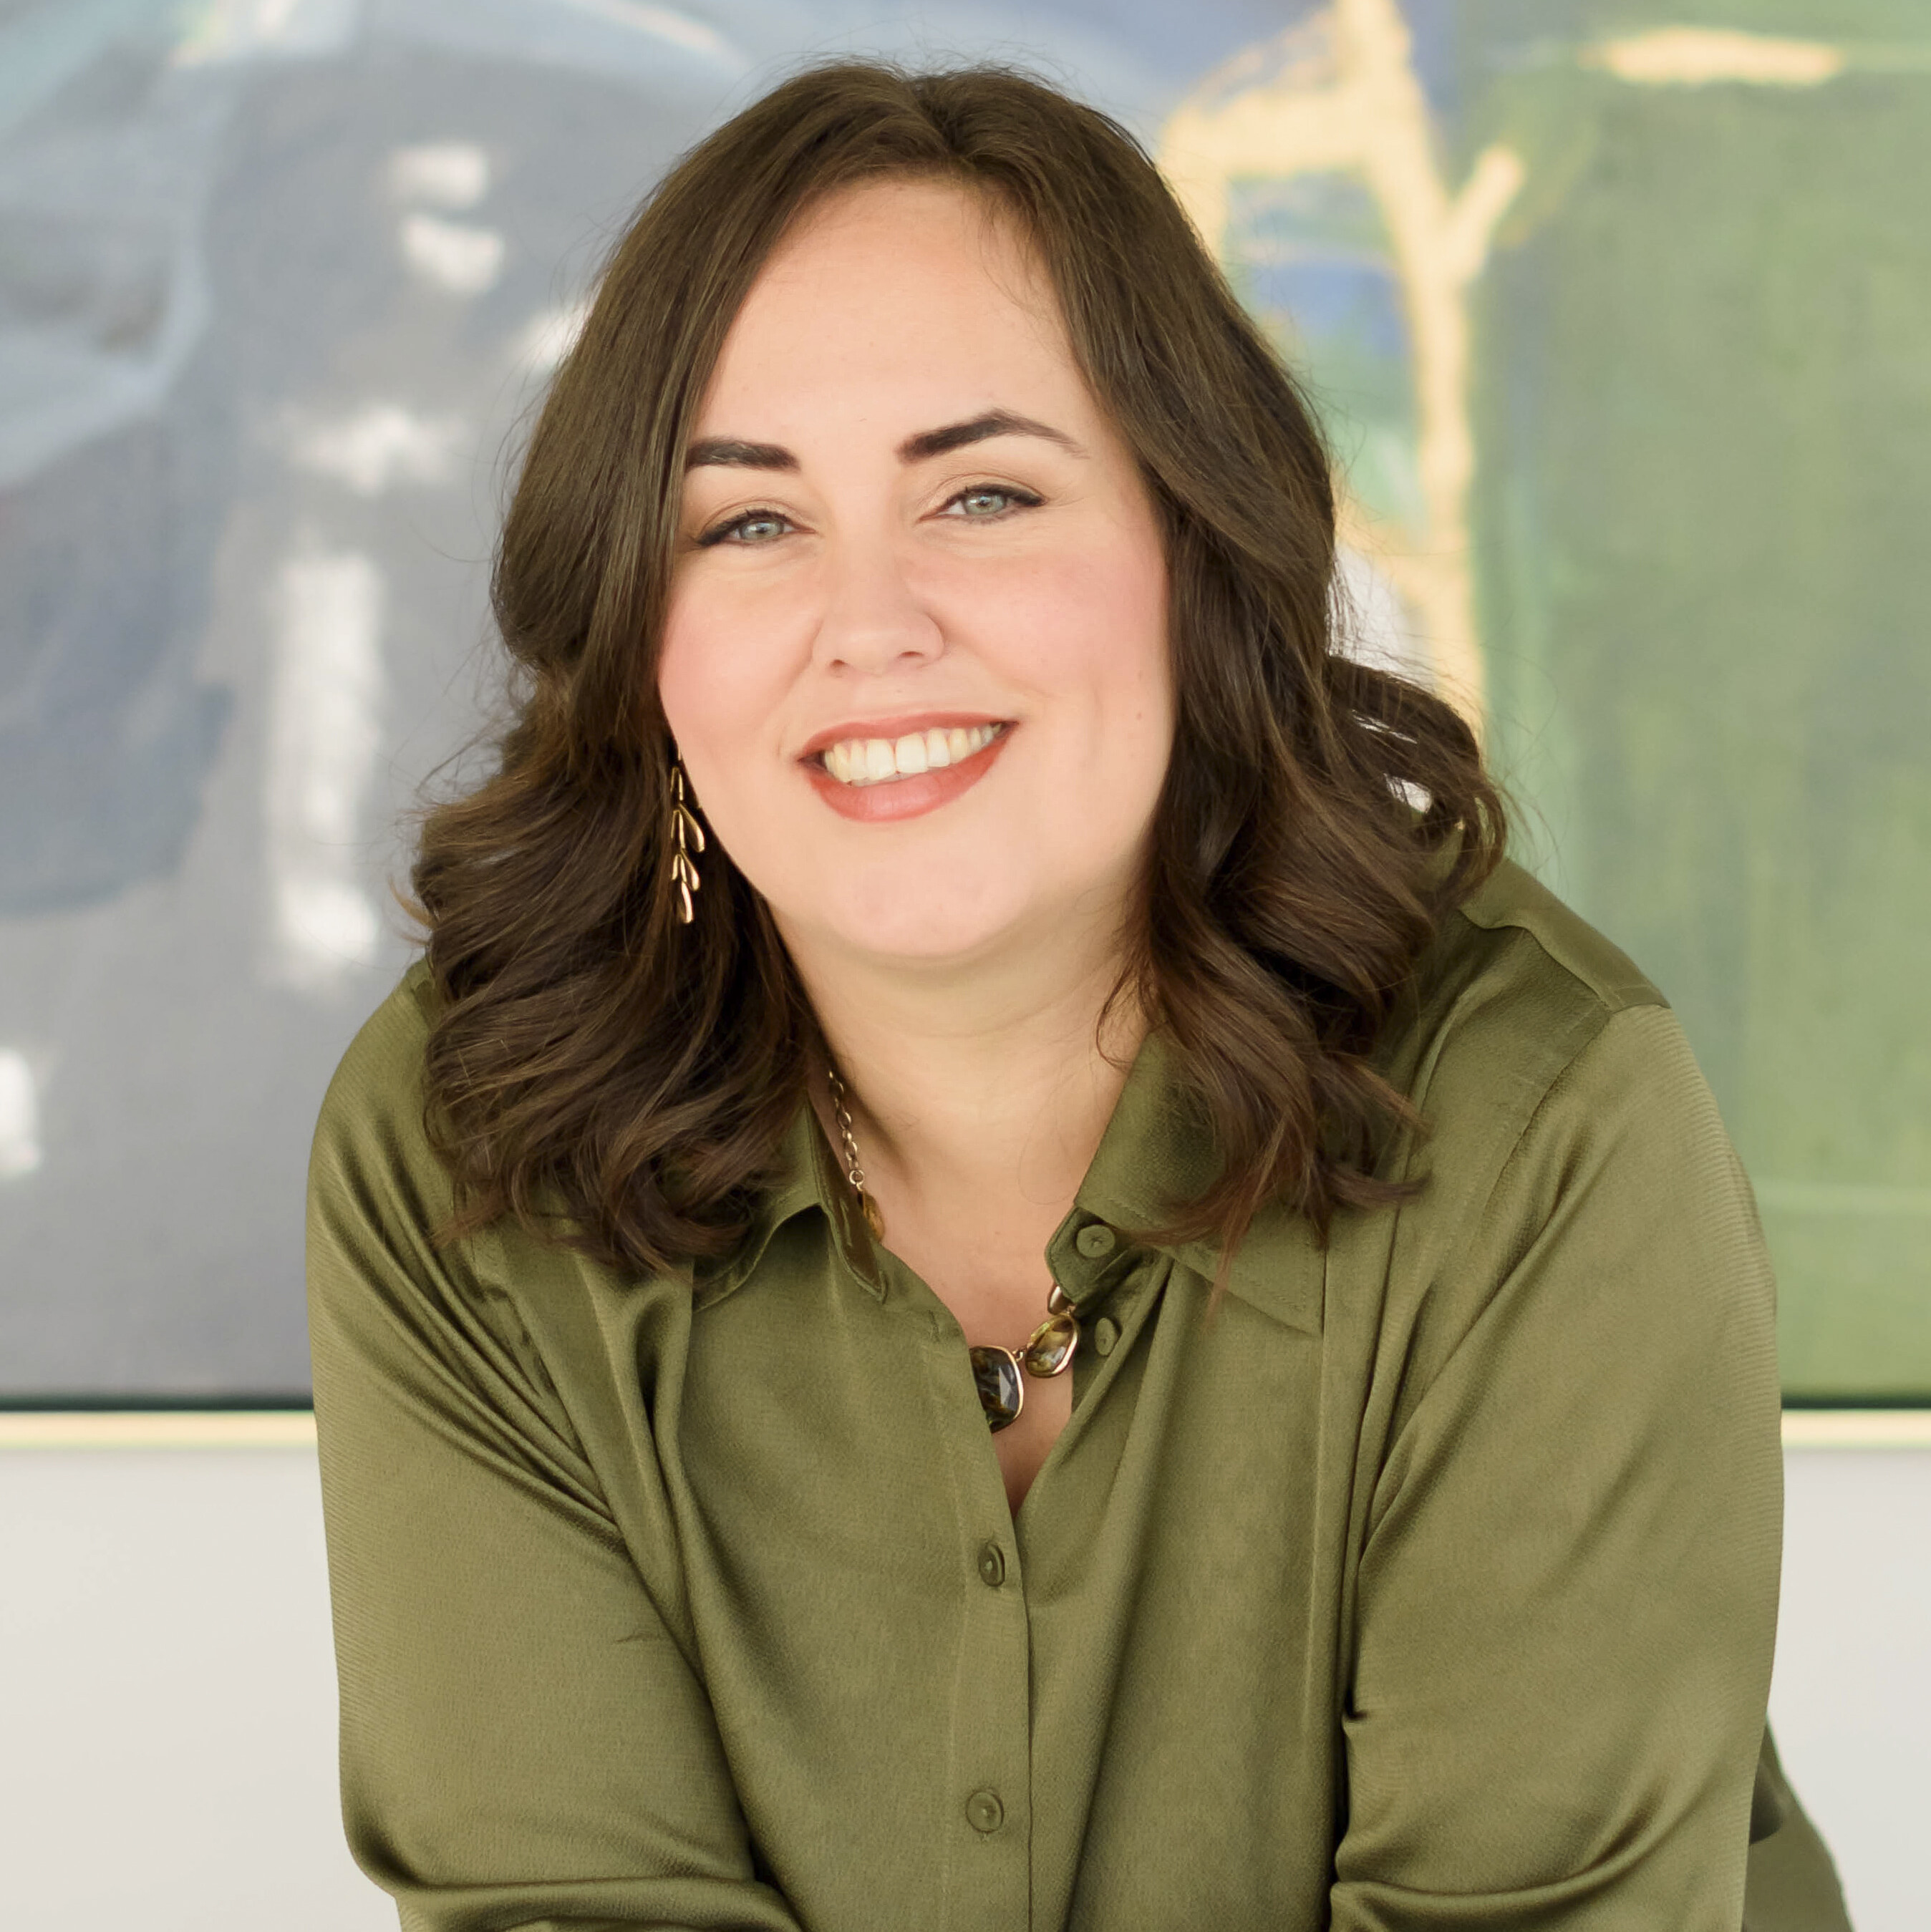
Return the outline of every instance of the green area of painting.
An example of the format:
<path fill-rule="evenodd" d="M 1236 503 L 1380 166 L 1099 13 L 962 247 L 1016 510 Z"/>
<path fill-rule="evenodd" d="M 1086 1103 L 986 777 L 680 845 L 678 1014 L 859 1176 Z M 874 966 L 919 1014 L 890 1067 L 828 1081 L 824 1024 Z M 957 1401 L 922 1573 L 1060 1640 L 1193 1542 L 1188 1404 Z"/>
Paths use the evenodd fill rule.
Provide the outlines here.
<path fill-rule="evenodd" d="M 1518 142 L 1531 184 L 1490 263 L 1476 308 L 1477 582 L 1495 742 L 1504 772 L 1545 824 L 1545 875 L 1637 958 L 1680 1011 L 1759 1191 L 1781 1287 L 1786 1387 L 1793 1395 L 1931 1396 L 1931 1036 L 1923 995 L 1931 969 L 1930 549 L 1920 527 L 1931 491 L 1931 236 L 1920 184 L 1931 178 L 1931 82 L 1894 57 L 1812 88 L 1638 87 L 1554 63 L 1496 74 L 1468 113 L 1467 139 Z M 1921 37 L 1918 8 L 1749 9 L 1757 32 Z M 1476 5 L 1463 11 L 1471 48 L 1506 14 Z M 1615 32 L 1666 22 L 1617 8 Z"/>

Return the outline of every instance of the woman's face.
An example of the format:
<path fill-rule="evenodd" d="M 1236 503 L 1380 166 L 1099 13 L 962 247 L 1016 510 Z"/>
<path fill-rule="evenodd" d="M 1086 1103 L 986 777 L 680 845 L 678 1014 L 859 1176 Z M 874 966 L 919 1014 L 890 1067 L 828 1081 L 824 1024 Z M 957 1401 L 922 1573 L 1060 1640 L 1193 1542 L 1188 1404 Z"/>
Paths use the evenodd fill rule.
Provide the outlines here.
<path fill-rule="evenodd" d="M 1131 903 L 1173 739 L 1167 576 L 1156 517 L 1129 450 L 1107 422 L 1074 364 L 1050 287 L 1010 230 L 956 188 L 897 180 L 842 191 L 799 224 L 767 263 L 733 323 L 692 436 L 659 676 L 662 700 L 698 803 L 716 837 L 768 903 L 792 949 L 918 964 L 969 963 L 1075 921 L 1117 921 Z"/>

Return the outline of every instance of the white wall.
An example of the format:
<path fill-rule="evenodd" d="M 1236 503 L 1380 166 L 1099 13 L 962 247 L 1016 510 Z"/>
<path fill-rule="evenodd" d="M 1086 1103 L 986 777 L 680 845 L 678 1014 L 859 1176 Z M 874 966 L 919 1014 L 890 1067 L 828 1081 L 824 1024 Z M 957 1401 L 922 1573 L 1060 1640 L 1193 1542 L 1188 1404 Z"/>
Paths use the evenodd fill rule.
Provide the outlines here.
<path fill-rule="evenodd" d="M 1931 1450 L 1787 1449 L 1783 1588 L 1770 1712 L 1782 1764 L 1836 1861 L 1855 1932 L 1926 1932 L 1931 1921 Z"/>
<path fill-rule="evenodd" d="M 42 1932 L 368 1932 L 395 1926 L 393 1909 L 354 1869 L 340 1840 L 334 1773 L 334 1691 L 315 1461 L 296 1432 L 291 1447 L 0 1449 L 0 1838 L 11 1923 Z M 1784 1607 L 1772 1711 L 1786 1768 L 1838 1858 L 1857 1932 L 1923 1932 L 1931 1922 L 1931 1873 L 1921 1847 L 1931 1806 L 1931 1450 L 1790 1449 Z"/>
<path fill-rule="evenodd" d="M 335 1688 L 316 1462 L 312 1448 L 8 1450 L 0 1453 L 0 1852 L 11 1924 L 42 1932 L 395 1932 L 395 1907 L 353 1865 L 341 1835 L 335 1766 Z"/>

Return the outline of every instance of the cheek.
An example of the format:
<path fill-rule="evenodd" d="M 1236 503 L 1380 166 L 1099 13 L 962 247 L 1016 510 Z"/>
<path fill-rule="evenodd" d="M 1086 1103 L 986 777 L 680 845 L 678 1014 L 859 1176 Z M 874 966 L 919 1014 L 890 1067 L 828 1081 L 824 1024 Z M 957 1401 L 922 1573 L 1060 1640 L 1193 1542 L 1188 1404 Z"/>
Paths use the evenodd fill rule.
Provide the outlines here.
<path fill-rule="evenodd" d="M 674 598 L 665 623 L 656 675 L 659 701 L 697 803 L 716 838 L 736 856 L 741 855 L 746 825 L 757 822 L 742 794 L 743 778 L 756 767 L 748 747 L 756 700 L 745 688 L 748 667 L 743 653 L 726 648 L 727 631 L 695 600 Z"/>
<path fill-rule="evenodd" d="M 1086 673 L 1096 694 L 1095 791 L 1112 801 L 1104 812 L 1116 836 L 1139 840 L 1155 808 L 1171 758 L 1175 710 L 1169 634 L 1168 580 L 1157 538 L 1149 537 L 1147 548 L 1134 545 L 1115 560 L 1114 567 L 1089 588 L 1090 616 L 1083 633 L 1092 654 Z"/>
<path fill-rule="evenodd" d="M 782 626 L 762 622 L 724 598 L 701 593 L 674 588 L 666 615 L 657 671 L 659 699 L 697 803 L 713 840 L 762 891 L 791 864 L 797 815 L 783 809 L 784 766 L 775 752 L 785 704 L 796 677 L 797 665 Z"/>
<path fill-rule="evenodd" d="M 674 591 L 666 616 L 657 673 L 659 697 L 671 731 L 689 761 L 749 739 L 767 706 L 760 701 L 776 681 L 770 652 L 757 649 L 757 627 L 731 623 L 712 598 Z"/>
<path fill-rule="evenodd" d="M 1052 592 L 1054 621 L 1041 623 L 1034 631 L 1042 681 L 1090 691 L 1096 701 L 1095 724 L 1113 740 L 1113 752 L 1144 754 L 1143 737 L 1152 740 L 1163 757 L 1172 708 L 1167 578 L 1157 538 L 1150 536 L 1086 559 L 1059 573 Z"/>
<path fill-rule="evenodd" d="M 707 735 L 706 718 L 718 703 L 715 687 L 719 683 L 717 654 L 709 647 L 704 611 L 694 599 L 674 590 L 666 614 L 657 668 L 659 696 L 672 732 L 680 746 L 698 742 Z"/>

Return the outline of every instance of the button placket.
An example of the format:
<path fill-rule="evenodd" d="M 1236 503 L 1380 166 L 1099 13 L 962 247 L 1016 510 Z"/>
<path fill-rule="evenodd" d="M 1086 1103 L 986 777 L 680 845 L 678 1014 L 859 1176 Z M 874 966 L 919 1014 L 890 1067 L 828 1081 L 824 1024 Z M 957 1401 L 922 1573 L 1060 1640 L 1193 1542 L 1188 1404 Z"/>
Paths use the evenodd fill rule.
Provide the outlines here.
<path fill-rule="evenodd" d="M 1095 1217 L 1061 1232 L 1059 1252 L 1066 1282 L 1078 1283 L 1077 1300 L 1086 1311 L 1080 1317 L 1082 1339 L 1087 1345 L 1074 1361 L 1077 1403 L 1101 1362 L 1115 1352 L 1124 1334 L 1125 1310 L 1118 1314 L 1101 1314 L 1092 1304 L 1107 1304 L 1118 1290 L 1128 1288 L 1142 1277 L 1148 1257 L 1112 1226 Z"/>

